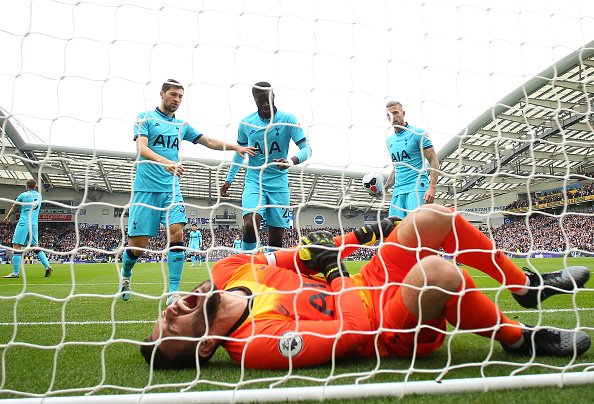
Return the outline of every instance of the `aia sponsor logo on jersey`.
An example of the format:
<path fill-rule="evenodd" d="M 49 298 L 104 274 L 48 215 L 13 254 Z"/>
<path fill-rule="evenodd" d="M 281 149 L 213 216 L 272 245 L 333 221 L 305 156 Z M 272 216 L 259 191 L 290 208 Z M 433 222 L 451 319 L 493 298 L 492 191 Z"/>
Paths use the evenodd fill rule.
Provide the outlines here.
<path fill-rule="evenodd" d="M 288 331 L 282 334 L 278 342 L 278 348 L 280 353 L 285 357 L 289 358 L 297 356 L 301 352 L 303 348 L 303 341 L 301 336 L 292 331 Z"/>
<path fill-rule="evenodd" d="M 159 134 L 154 141 L 152 145 L 153 147 L 158 146 L 160 146 L 164 148 L 170 148 L 179 150 L 179 140 L 177 136 L 178 135 L 172 136 L 170 136 Z"/>

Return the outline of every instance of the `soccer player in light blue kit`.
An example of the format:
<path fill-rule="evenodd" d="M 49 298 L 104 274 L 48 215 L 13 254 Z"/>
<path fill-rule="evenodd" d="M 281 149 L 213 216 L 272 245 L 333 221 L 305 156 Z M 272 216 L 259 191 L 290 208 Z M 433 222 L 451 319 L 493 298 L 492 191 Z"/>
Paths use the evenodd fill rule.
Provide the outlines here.
<path fill-rule="evenodd" d="M 432 144 L 424 130 L 413 126 L 404 121 L 405 114 L 401 102 L 391 101 L 386 104 L 387 116 L 394 129 L 394 133 L 387 140 L 387 145 L 393 164 L 393 169 L 385 185 L 386 189 L 393 186 L 393 194 L 389 211 L 389 216 L 398 216 L 402 218 L 422 204 L 433 203 L 435 195 L 438 177 L 439 162 Z M 429 162 L 430 170 L 424 165 L 425 158 Z M 429 177 L 427 171 L 431 172 Z"/>
<path fill-rule="evenodd" d="M 199 251 L 202 247 L 202 235 L 201 231 L 197 229 L 197 224 L 191 224 L 191 230 L 189 233 L 189 245 L 191 257 L 191 267 L 195 266 L 196 258 L 198 261 L 200 267 L 202 264 L 202 257 Z"/>
<path fill-rule="evenodd" d="M 180 142 L 184 140 L 216 150 L 235 150 L 239 155 L 254 154 L 253 148 L 228 144 L 220 140 L 203 135 L 182 120 L 176 118 L 175 113 L 181 103 L 184 93 L 184 87 L 177 81 L 170 79 L 161 86 L 161 105 L 154 110 L 140 113 L 137 118 L 134 135 L 138 153 L 128 225 L 129 245 L 122 255 L 122 266 L 119 290 L 122 300 L 127 301 L 131 296 L 131 283 L 132 269 L 148 244 L 149 237 L 157 236 L 160 223 L 168 227 L 168 238 L 169 242 L 167 258 L 169 277 L 169 294 L 166 304 L 170 304 L 178 298 L 179 285 L 185 260 L 183 238 L 183 230 L 187 221 L 184 203 L 180 190 L 179 178 L 185 171 L 179 160 Z"/>
<path fill-rule="evenodd" d="M 237 235 L 233 242 L 233 246 L 235 254 L 236 253 L 241 253 L 242 241 L 239 235 Z"/>
<path fill-rule="evenodd" d="M 11 274 L 4 276 L 4 278 L 19 278 L 22 255 L 24 247 L 38 248 L 38 221 L 39 211 L 42 201 L 42 195 L 36 190 L 37 184 L 36 179 L 29 179 L 26 183 L 26 191 L 20 194 L 4 218 L 4 222 L 8 223 L 11 216 L 18 206 L 21 206 L 20 215 L 18 222 L 15 229 L 12 241 L 14 251 L 12 260 L 13 270 Z M 40 250 L 36 252 L 45 270 L 45 277 L 50 277 L 53 271 L 50 265 L 45 252 Z"/>
<path fill-rule="evenodd" d="M 297 120 L 292 114 L 278 110 L 274 104 L 274 93 L 270 84 L 266 82 L 257 82 L 251 90 L 258 110 L 243 119 L 238 130 L 238 145 L 255 147 L 256 154 L 249 157 L 242 198 L 242 205 L 244 221 L 242 251 L 253 251 L 257 246 L 256 232 L 260 227 L 262 216 L 266 215 L 270 247 L 282 248 L 284 229 L 290 227 L 290 197 L 287 168 L 302 163 L 311 156 L 311 148 L 308 143 L 306 137 Z M 229 196 L 228 190 L 245 158 L 236 153 L 226 180 L 220 190 L 221 197 Z M 289 147 L 291 140 L 301 149 L 295 156 L 288 158 Z"/>

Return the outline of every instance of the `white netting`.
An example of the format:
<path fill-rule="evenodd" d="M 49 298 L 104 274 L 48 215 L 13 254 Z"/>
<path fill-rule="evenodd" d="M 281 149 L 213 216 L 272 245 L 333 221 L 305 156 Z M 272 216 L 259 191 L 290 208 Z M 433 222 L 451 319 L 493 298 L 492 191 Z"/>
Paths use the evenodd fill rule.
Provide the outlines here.
<path fill-rule="evenodd" d="M 162 260 L 167 238 L 164 232 L 150 241 L 143 263 L 136 264 L 133 300 L 123 303 L 116 294 L 119 266 L 113 263 L 124 246 L 134 160 L 133 125 L 137 113 L 155 108 L 162 82 L 172 77 L 185 85 L 186 95 L 177 115 L 206 134 L 235 144 L 239 121 L 255 109 L 250 89 L 256 81 L 272 82 L 278 107 L 297 116 L 313 148 L 313 158 L 290 172 L 294 227 L 286 233 L 285 246 L 297 242 L 300 233 L 323 227 L 335 232 L 365 224 L 386 213 L 387 202 L 368 197 L 360 182 L 365 172 L 388 172 L 386 101 L 396 99 L 404 104 L 409 122 L 427 130 L 442 162 L 436 202 L 455 206 L 518 262 L 543 272 L 569 265 L 589 265 L 594 247 L 592 232 L 593 171 L 592 82 L 594 75 L 594 6 L 587 0 L 542 5 L 540 1 L 480 3 L 468 1 L 197 1 L 81 1 L 33 0 L 1 3 L 0 47 L 4 56 L 0 64 L 0 209 L 8 210 L 28 178 L 38 179 L 46 202 L 41 211 L 40 242 L 56 272 L 45 280 L 40 266 L 25 264 L 19 280 L 3 280 L 0 296 L 1 398 L 23 397 L 75 396 L 125 393 L 120 402 L 156 402 L 182 391 L 174 400 L 231 401 L 338 398 L 430 392 L 477 391 L 519 387 L 591 383 L 592 353 L 570 358 L 516 358 L 505 354 L 496 341 L 450 327 L 443 347 L 428 360 L 405 360 L 382 357 L 336 361 L 313 369 L 266 372 L 244 369 L 219 351 L 209 368 L 179 372 L 152 371 L 137 352 L 159 312 L 165 308 L 167 265 Z M 183 273 L 182 291 L 209 277 L 212 262 L 230 253 L 241 222 L 241 173 L 226 200 L 217 191 L 228 169 L 231 152 L 216 152 L 185 142 L 182 148 L 186 173 L 181 182 L 188 218 L 203 230 L 205 263 Z M 541 310 L 520 310 L 506 290 L 481 273 L 473 272 L 478 285 L 511 317 L 528 323 L 592 333 L 594 301 L 590 290 L 552 300 Z M 0 261 L 11 256 L 14 221 L 0 229 Z M 376 250 L 364 247 L 350 264 L 355 269 Z M 525 385 L 519 386 L 515 375 L 525 375 Z"/>

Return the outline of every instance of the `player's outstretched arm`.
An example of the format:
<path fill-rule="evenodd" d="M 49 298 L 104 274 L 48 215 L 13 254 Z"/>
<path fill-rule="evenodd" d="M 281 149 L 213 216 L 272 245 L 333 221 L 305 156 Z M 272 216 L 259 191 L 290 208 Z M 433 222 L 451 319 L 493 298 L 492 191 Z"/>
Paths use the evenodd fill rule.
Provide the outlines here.
<path fill-rule="evenodd" d="M 242 146 L 240 145 L 227 143 L 221 140 L 204 135 L 197 140 L 197 143 L 214 150 L 234 150 L 237 154 L 243 158 L 247 155 L 252 156 L 256 154 L 256 149 L 251 146 Z"/>
<path fill-rule="evenodd" d="M 364 226 L 346 234 L 333 237 L 334 244 L 338 247 L 343 247 L 340 251 L 340 258 L 344 259 L 360 248 L 361 245 L 372 245 L 378 240 L 387 238 L 392 232 L 402 219 L 398 217 L 394 216 L 382 220 L 373 224 Z M 266 254 L 258 254 L 263 261 L 260 263 L 266 263 L 285 268 L 290 268 L 301 273 L 310 274 L 320 273 L 319 269 L 308 268 L 299 256 L 300 247 L 295 247 L 291 249 L 281 250 Z"/>
<path fill-rule="evenodd" d="M 384 239 L 385 240 L 402 220 L 402 219 L 396 216 L 392 216 L 381 220 L 370 225 L 366 225 L 351 232 L 347 233 L 343 236 L 338 236 L 334 237 L 335 244 L 340 247 L 343 246 L 341 254 L 341 258 L 346 258 L 357 250 L 363 245 L 373 245 L 376 241 Z"/>

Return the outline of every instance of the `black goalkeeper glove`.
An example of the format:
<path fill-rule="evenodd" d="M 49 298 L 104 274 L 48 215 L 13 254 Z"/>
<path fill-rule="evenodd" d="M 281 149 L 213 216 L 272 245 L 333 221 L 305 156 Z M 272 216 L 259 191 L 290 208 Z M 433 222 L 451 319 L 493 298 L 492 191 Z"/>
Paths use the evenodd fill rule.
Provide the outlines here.
<path fill-rule="evenodd" d="M 384 239 L 388 237 L 394 229 L 402 220 L 400 217 L 394 216 L 382 219 L 379 223 L 377 222 L 370 225 L 366 225 L 353 231 L 354 232 L 360 245 L 373 245 L 379 238 L 383 237 Z"/>
<path fill-rule="evenodd" d="M 326 231 L 315 231 L 301 238 L 301 244 L 305 247 L 299 248 L 299 257 L 307 268 L 317 270 L 323 274 L 327 282 L 330 283 L 336 278 L 341 277 L 349 277 L 349 274 L 339 256 L 339 252 L 334 242 L 332 234 Z"/>

